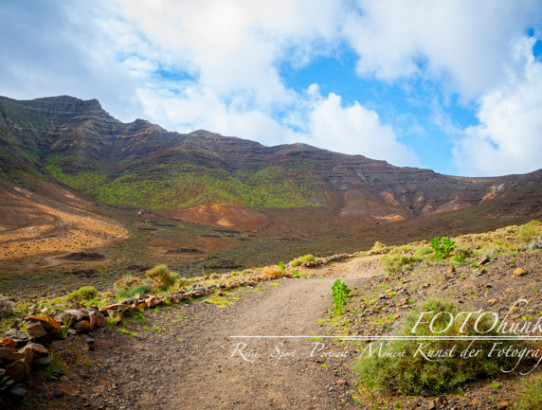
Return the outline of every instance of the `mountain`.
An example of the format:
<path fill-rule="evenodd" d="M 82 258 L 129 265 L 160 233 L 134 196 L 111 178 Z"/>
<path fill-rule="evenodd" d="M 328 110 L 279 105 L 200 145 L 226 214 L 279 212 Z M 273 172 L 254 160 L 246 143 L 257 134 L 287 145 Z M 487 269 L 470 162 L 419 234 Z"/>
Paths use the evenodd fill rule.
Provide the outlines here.
<path fill-rule="evenodd" d="M 63 207 L 69 213 L 75 209 L 92 213 L 93 218 L 105 215 L 123 223 L 137 214 L 231 229 L 235 232 L 257 232 L 262 242 L 252 250 L 257 254 L 269 247 L 291 253 L 306 250 L 359 249 L 361 245 L 382 237 L 395 241 L 424 237 L 443 231 L 455 234 L 480 229 L 488 229 L 541 216 L 542 190 L 542 171 L 492 178 L 468 178 L 442 175 L 426 169 L 402 168 L 358 155 L 345 155 L 300 144 L 267 147 L 252 141 L 223 136 L 202 130 L 186 134 L 173 133 L 141 119 L 128 124 L 122 123 L 104 111 L 97 100 L 83 101 L 74 97 L 63 96 L 22 101 L 0 96 L 0 196 L 10 199 L 0 204 L 0 213 L 6 222 L 0 224 L 0 231 L 24 227 L 44 217 L 41 210 Z M 201 248 L 236 249 L 247 244 L 247 237 L 227 239 L 233 235 L 224 231 L 220 240 L 213 240 L 213 233 L 190 238 L 189 248 L 196 242 Z M 155 229 L 135 220 L 131 224 L 141 231 Z M 173 231 L 168 238 L 170 244 L 180 239 Z M 159 241 L 156 249 L 172 248 Z M 17 204 L 26 207 L 24 219 Z M 28 208 L 32 200 L 42 208 Z M 155 234 L 146 244 L 157 242 Z"/>
<path fill-rule="evenodd" d="M 84 101 L 67 96 L 23 101 L 0 97 L 0 161 L 2 178 L 23 185 L 35 185 L 36 180 L 60 183 L 105 204 L 141 208 L 181 217 L 196 218 L 196 214 L 206 215 L 211 220 L 214 211 L 241 209 L 258 220 L 256 212 L 271 208 L 323 207 L 331 213 L 343 216 L 355 216 L 364 220 L 396 222 L 431 214 L 448 212 L 466 208 L 506 195 L 526 184 L 535 189 L 540 187 L 542 176 L 540 171 L 528 175 L 493 178 L 464 178 L 441 175 L 429 170 L 397 167 L 359 155 L 343 155 L 301 144 L 266 147 L 256 142 L 200 131 L 187 134 L 172 133 L 144 120 L 137 120 L 128 124 L 121 123 L 103 110 L 97 100 Z"/>

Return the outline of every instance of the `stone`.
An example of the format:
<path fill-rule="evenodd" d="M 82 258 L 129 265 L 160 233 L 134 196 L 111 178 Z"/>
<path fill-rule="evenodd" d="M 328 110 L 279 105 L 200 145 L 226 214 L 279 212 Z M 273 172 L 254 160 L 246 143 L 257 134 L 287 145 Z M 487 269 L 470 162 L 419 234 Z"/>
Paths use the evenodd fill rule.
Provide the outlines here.
<path fill-rule="evenodd" d="M 73 327 L 77 334 L 78 333 L 86 333 L 90 331 L 91 330 L 91 326 L 89 321 L 87 320 L 81 320 L 83 321 L 76 322 L 74 326 Z"/>
<path fill-rule="evenodd" d="M 490 262 L 490 259 L 487 255 L 485 256 L 481 259 L 478 261 L 478 265 L 484 265 Z"/>
<path fill-rule="evenodd" d="M 514 269 L 513 274 L 514 276 L 518 277 L 527 275 L 527 271 L 523 268 L 517 267 L 519 268 Z"/>
<path fill-rule="evenodd" d="M 27 393 L 27 389 L 26 391 L 23 387 L 17 386 L 16 386 L 9 390 L 9 393 L 18 400 L 20 400 L 24 399 L 24 398 Z"/>
<path fill-rule="evenodd" d="M 61 327 L 58 323 L 52 316 L 48 315 L 30 315 L 25 318 L 25 320 L 30 321 L 38 321 L 42 322 L 43 325 L 44 323 L 44 328 L 48 329 L 48 325 L 52 328 L 57 331 L 61 331 Z"/>
<path fill-rule="evenodd" d="M 497 404 L 497 410 L 504 410 L 508 409 L 509 405 L 510 404 L 506 401 L 502 401 Z"/>
<path fill-rule="evenodd" d="M 25 354 L 31 353 L 32 358 L 30 359 L 32 365 L 37 366 L 44 366 L 48 365 L 51 361 L 50 353 L 43 345 L 36 343 L 30 343 L 24 347 L 18 352 Z"/>
<path fill-rule="evenodd" d="M 0 346 L 0 360 L 12 361 L 17 360 L 24 358 L 24 355 L 20 353 L 16 352 L 13 351 L 3 346 Z"/>
<path fill-rule="evenodd" d="M 493 306 L 496 302 L 496 300 L 494 299 L 489 299 L 487 302 L 489 306 Z"/>
<path fill-rule="evenodd" d="M 26 375 L 26 367 L 23 359 L 20 360 L 17 360 L 13 362 L 6 366 L 5 371 L 6 369 L 6 374 L 12 378 L 15 382 L 20 382 L 24 380 Z"/>
<path fill-rule="evenodd" d="M 40 343 L 50 343 L 52 339 L 50 334 L 46 331 L 41 321 L 37 321 L 35 322 L 27 322 L 27 331 L 32 340 L 34 340 Z"/>

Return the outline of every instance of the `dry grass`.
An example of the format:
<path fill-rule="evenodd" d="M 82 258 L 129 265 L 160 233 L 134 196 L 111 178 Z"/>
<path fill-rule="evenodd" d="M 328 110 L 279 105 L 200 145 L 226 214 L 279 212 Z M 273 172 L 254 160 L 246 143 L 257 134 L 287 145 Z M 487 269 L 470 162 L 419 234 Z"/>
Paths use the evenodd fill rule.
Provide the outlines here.
<path fill-rule="evenodd" d="M 284 272 L 283 271 L 280 267 L 276 265 L 271 265 L 273 266 L 268 266 L 264 267 L 261 271 L 261 275 L 265 277 L 274 278 L 278 278 L 284 276 Z"/>

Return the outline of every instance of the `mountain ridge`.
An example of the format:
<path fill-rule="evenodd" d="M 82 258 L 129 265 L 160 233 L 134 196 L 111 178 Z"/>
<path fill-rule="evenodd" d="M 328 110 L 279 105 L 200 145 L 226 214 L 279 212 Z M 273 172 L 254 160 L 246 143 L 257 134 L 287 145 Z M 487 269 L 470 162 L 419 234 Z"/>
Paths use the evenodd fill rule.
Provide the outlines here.
<path fill-rule="evenodd" d="M 224 136 L 204 130 L 197 130 L 187 134 L 172 132 L 141 118 L 126 124 L 109 115 L 96 99 L 84 101 L 71 96 L 60 96 L 21 101 L 0 96 L 0 177 L 14 183 L 32 186 L 45 181 L 69 187 L 90 198 L 109 205 L 144 209 L 182 216 L 183 210 L 190 209 L 189 215 L 197 214 L 194 209 L 220 204 L 260 212 L 266 209 L 320 207 L 335 215 L 356 217 L 372 223 L 395 222 L 434 214 L 452 212 L 506 196 L 523 185 L 532 185 L 533 190 L 541 185 L 542 170 L 527 174 L 477 178 L 442 175 L 428 169 L 393 166 L 384 161 L 370 159 L 362 155 L 341 154 L 299 143 L 268 147 L 254 141 Z"/>

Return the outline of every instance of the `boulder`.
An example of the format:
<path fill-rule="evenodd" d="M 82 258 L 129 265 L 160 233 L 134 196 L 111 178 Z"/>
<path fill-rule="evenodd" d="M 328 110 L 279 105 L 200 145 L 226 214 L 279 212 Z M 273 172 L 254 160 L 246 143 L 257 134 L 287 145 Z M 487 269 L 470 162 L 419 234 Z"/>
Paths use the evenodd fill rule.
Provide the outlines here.
<path fill-rule="evenodd" d="M 36 341 L 40 343 L 50 343 L 52 340 L 52 336 L 48 333 L 40 320 L 35 322 L 31 322 L 27 323 L 27 329 L 28 333 L 32 340 Z"/>
<path fill-rule="evenodd" d="M 43 345 L 36 343 L 30 343 L 23 348 L 18 352 L 25 354 L 31 353 L 32 357 L 31 360 L 31 364 L 35 366 L 45 366 L 49 364 L 51 360 L 50 354 L 48 350 Z"/>

